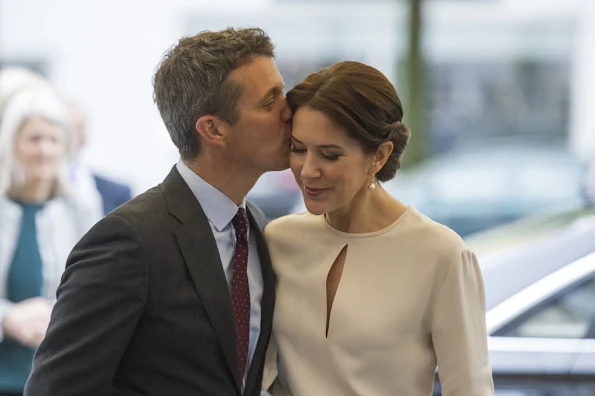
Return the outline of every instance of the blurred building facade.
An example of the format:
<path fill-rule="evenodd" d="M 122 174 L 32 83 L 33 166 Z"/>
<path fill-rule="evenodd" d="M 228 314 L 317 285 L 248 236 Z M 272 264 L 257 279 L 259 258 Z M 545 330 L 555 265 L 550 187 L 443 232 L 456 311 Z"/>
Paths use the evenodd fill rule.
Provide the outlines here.
<path fill-rule="evenodd" d="M 152 99 L 151 76 L 163 52 L 181 36 L 206 29 L 255 25 L 264 28 L 277 43 L 278 65 L 289 87 L 315 69 L 343 59 L 359 60 L 374 65 L 397 83 L 398 65 L 406 50 L 407 7 L 404 1 L 376 1 L 222 0 L 215 2 L 200 0 L 79 2 L 75 0 L 47 2 L 39 0 L 1 1 L 0 17 L 0 63 L 28 65 L 45 74 L 64 96 L 76 98 L 84 103 L 89 113 L 90 145 L 85 159 L 97 170 L 128 182 L 139 192 L 159 182 L 177 158 Z M 595 38 L 595 3 L 589 0 L 550 0 L 546 2 L 531 0 L 427 0 L 425 8 L 424 52 L 428 65 L 427 98 L 430 142 L 428 152 L 438 153 L 483 136 L 547 139 L 556 145 L 568 145 L 573 153 L 583 159 L 595 157 L 595 113 L 588 108 L 595 98 L 595 55 L 591 48 Z"/>

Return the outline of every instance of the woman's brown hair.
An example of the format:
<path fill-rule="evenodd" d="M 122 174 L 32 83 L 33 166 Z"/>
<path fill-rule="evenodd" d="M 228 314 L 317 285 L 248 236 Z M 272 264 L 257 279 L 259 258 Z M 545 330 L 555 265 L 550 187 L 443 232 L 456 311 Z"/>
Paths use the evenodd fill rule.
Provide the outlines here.
<path fill-rule="evenodd" d="M 402 105 L 394 86 L 380 71 L 370 66 L 355 61 L 343 61 L 311 74 L 287 93 L 287 102 L 293 113 L 303 106 L 323 113 L 345 128 L 348 134 L 359 142 L 366 153 L 373 154 L 382 143 L 389 141 L 393 143 L 393 151 L 384 166 L 375 176 L 380 181 L 387 181 L 393 178 L 400 167 L 400 159 L 406 147 L 410 134 L 408 127 L 401 122 L 403 115 Z"/>

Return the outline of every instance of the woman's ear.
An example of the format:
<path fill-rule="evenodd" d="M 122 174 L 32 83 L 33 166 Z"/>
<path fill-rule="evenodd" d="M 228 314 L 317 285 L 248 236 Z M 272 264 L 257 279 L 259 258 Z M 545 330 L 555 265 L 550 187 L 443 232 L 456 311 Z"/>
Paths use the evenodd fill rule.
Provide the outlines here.
<path fill-rule="evenodd" d="M 381 144 L 373 155 L 372 162 L 369 173 L 371 175 L 378 173 L 386 163 L 392 152 L 394 147 L 392 142 L 388 141 L 390 142 L 385 142 Z"/>
<path fill-rule="evenodd" d="M 215 117 L 210 115 L 206 115 L 199 118 L 195 125 L 196 130 L 199 135 L 206 144 L 216 146 L 223 147 L 225 144 L 225 138 L 227 131 L 224 124 L 219 120 Z"/>

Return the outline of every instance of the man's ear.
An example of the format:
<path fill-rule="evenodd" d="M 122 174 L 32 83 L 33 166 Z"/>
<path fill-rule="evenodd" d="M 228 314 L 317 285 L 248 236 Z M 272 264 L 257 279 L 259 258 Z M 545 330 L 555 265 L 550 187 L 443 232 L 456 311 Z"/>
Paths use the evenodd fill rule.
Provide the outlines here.
<path fill-rule="evenodd" d="M 217 117 L 210 115 L 206 115 L 199 118 L 196 123 L 195 126 L 197 132 L 200 136 L 207 144 L 220 147 L 224 146 L 226 142 L 225 138 L 226 134 L 226 124 L 218 119 Z"/>
<path fill-rule="evenodd" d="M 370 175 L 375 174 L 380 171 L 387 161 L 391 154 L 394 148 L 393 143 L 389 141 L 390 142 L 385 142 L 381 144 L 373 156 L 372 163 L 370 169 Z"/>

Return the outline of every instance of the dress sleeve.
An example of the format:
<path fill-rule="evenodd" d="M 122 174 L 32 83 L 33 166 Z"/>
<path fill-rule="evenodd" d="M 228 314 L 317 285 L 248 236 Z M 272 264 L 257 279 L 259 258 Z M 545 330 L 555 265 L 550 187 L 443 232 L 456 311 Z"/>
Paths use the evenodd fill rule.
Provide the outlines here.
<path fill-rule="evenodd" d="M 443 396 L 490 396 L 494 395 L 493 381 L 487 348 L 487 336 L 485 314 L 485 296 L 483 280 L 476 256 L 466 249 L 451 265 L 442 285 L 436 301 L 432 319 L 431 333 L 434 350 L 436 355 Z"/>

